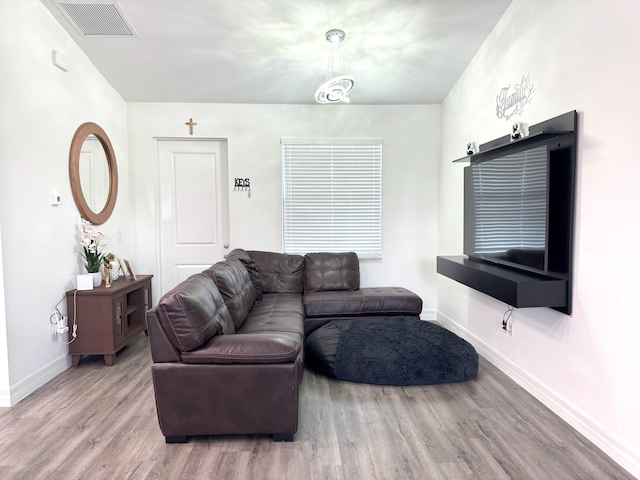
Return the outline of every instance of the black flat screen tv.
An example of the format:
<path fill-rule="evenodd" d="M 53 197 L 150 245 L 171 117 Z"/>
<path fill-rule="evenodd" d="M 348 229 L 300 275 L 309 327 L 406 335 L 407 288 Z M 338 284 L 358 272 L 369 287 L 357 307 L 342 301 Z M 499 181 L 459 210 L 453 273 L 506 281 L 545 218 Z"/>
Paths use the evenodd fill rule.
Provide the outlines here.
<path fill-rule="evenodd" d="M 549 146 L 545 143 L 508 154 L 503 154 L 480 162 L 476 162 L 465 168 L 464 187 L 464 253 L 470 257 L 547 275 L 549 268 L 549 201 L 550 185 Z"/>

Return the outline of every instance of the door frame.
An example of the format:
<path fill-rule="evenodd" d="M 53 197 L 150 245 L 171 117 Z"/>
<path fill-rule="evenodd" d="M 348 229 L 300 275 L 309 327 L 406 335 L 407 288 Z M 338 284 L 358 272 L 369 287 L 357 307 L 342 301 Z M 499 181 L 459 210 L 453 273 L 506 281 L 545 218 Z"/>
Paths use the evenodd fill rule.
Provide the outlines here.
<path fill-rule="evenodd" d="M 161 182 L 160 175 L 160 160 L 159 148 L 160 142 L 166 141 L 179 142 L 221 142 L 221 158 L 222 162 L 220 171 L 222 178 L 220 183 L 221 193 L 223 203 L 222 207 L 229 224 L 226 233 L 227 238 L 222 239 L 224 244 L 230 244 L 229 188 L 228 142 L 228 138 L 220 137 L 184 137 L 154 136 L 155 152 L 156 157 L 155 164 L 155 187 L 154 204 L 155 212 L 155 235 L 157 286 L 161 288 L 163 284 L 162 261 L 161 218 L 161 197 L 160 186 Z M 165 292 L 159 291 L 157 295 L 159 299 Z"/>

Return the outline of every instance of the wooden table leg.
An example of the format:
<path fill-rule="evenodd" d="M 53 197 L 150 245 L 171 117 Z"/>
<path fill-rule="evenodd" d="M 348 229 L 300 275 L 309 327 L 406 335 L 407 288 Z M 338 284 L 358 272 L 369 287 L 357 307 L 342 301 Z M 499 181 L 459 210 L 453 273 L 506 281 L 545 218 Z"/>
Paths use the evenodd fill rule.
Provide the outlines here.
<path fill-rule="evenodd" d="M 115 358 L 115 356 L 114 354 L 110 354 L 110 355 L 105 354 L 104 357 L 105 364 L 108 366 L 113 366 Z"/>
<path fill-rule="evenodd" d="M 82 357 L 82 355 L 72 355 L 72 366 L 77 367 Z"/>

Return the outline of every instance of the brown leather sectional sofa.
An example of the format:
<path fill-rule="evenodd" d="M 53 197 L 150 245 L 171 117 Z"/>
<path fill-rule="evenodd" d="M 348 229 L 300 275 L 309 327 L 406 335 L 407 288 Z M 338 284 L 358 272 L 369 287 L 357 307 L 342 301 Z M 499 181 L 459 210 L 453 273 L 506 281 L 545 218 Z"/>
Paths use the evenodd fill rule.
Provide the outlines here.
<path fill-rule="evenodd" d="M 152 374 L 160 428 L 168 443 L 186 442 L 188 436 L 238 434 L 271 434 L 275 440 L 292 440 L 298 426 L 298 388 L 304 372 L 304 335 L 332 320 L 362 316 L 397 315 L 421 315 L 422 300 L 404 287 L 360 288 L 359 262 L 355 254 L 314 253 L 304 256 L 235 249 L 226 259 L 187 279 L 161 297 L 157 305 L 146 313 L 153 365 Z"/>

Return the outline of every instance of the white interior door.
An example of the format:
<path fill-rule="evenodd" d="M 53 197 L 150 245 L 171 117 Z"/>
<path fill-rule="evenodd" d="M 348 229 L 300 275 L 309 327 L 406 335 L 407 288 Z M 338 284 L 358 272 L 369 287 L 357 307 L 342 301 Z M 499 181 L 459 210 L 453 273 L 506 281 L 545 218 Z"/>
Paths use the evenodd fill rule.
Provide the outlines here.
<path fill-rule="evenodd" d="M 227 145 L 225 140 L 158 140 L 159 181 L 160 267 L 161 295 L 192 274 L 200 272 L 214 263 L 223 259 L 229 246 L 228 182 L 227 163 Z"/>

